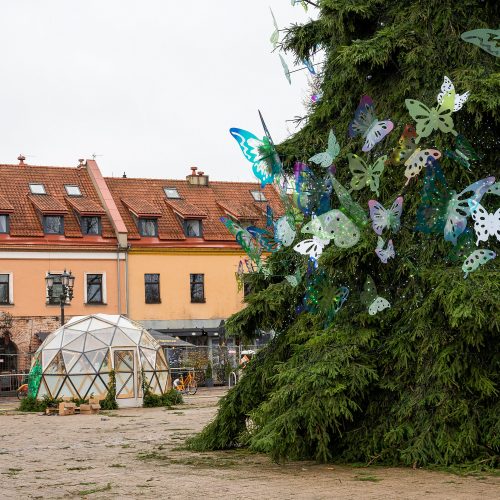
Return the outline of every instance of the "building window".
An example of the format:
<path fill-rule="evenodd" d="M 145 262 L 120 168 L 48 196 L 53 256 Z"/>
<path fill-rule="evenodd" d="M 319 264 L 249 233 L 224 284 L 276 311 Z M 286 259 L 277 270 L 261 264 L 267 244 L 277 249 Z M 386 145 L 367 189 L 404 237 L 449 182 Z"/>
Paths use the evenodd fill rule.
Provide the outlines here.
<path fill-rule="evenodd" d="M 9 216 L 7 215 L 0 215 L 0 233 L 9 233 Z"/>
<path fill-rule="evenodd" d="M 43 184 L 30 183 L 29 185 L 31 193 L 34 194 L 46 194 L 46 192 L 45 188 Z"/>
<path fill-rule="evenodd" d="M 160 274 L 145 274 L 145 302 L 149 304 L 156 304 L 161 303 L 160 294 Z"/>
<path fill-rule="evenodd" d="M 177 190 L 177 188 L 165 187 L 164 186 L 164 191 L 167 198 L 172 199 L 180 199 L 180 196 Z"/>
<path fill-rule="evenodd" d="M 202 237 L 202 225 L 201 220 L 192 219 L 188 219 L 183 221 L 184 232 L 186 237 Z"/>
<path fill-rule="evenodd" d="M 104 304 L 103 295 L 103 274 L 86 274 L 86 304 Z"/>
<path fill-rule="evenodd" d="M 205 302 L 204 287 L 204 274 L 190 274 L 190 283 L 191 303 L 201 303 Z"/>
<path fill-rule="evenodd" d="M 100 217 L 96 216 L 90 217 L 86 216 L 81 218 L 81 230 L 84 235 L 101 235 L 101 228 Z"/>
<path fill-rule="evenodd" d="M 51 290 L 51 294 L 49 296 L 49 290 L 46 291 L 47 297 L 47 303 L 51 305 L 55 305 L 60 304 L 60 297 L 62 293 L 62 289 L 61 274 L 49 273 L 47 274 L 53 278 L 53 285 Z M 67 301 L 68 302 L 69 298 Z"/>
<path fill-rule="evenodd" d="M 44 234 L 64 234 L 64 220 L 63 216 L 44 216 L 43 220 Z"/>
<path fill-rule="evenodd" d="M 10 275 L 8 274 L 0 274 L 0 304 L 10 304 Z"/>
<path fill-rule="evenodd" d="M 151 219 L 139 218 L 138 223 L 139 228 L 139 232 L 141 236 L 156 237 L 158 233 L 157 219 Z"/>
<path fill-rule="evenodd" d="M 267 201 L 267 200 L 263 192 L 259 191 L 251 191 L 251 194 L 254 200 L 256 201 L 263 202 Z"/>
<path fill-rule="evenodd" d="M 71 196 L 81 196 L 81 192 L 79 187 L 74 185 L 65 185 L 65 189 L 68 195 Z"/>

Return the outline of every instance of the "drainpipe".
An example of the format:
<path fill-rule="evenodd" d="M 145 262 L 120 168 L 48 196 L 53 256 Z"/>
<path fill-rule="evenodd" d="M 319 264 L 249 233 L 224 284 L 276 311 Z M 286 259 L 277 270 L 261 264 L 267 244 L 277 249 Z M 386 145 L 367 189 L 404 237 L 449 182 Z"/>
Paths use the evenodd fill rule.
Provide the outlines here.
<path fill-rule="evenodd" d="M 120 245 L 118 242 L 117 247 L 117 284 L 118 310 L 118 314 L 121 315 L 121 282 L 120 275 L 121 277 L 120 260 Z"/>

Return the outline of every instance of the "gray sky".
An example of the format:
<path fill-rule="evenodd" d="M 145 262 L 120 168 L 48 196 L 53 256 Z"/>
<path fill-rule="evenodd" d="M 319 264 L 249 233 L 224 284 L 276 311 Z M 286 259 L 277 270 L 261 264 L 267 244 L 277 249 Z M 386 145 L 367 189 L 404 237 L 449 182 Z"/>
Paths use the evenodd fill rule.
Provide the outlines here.
<path fill-rule="evenodd" d="M 36 165 L 77 165 L 77 158 L 89 158 L 94 153 L 104 175 L 120 176 L 124 170 L 129 177 L 158 177 L 181 178 L 188 174 L 190 166 L 195 165 L 217 180 L 254 180 L 251 168 L 228 131 L 230 127 L 239 127 L 263 136 L 256 108 L 261 109 L 275 141 L 279 142 L 295 129 L 284 121 L 304 113 L 303 102 L 307 95 L 307 70 L 293 73 L 291 87 L 286 80 L 277 53 L 273 53 L 269 38 L 274 29 L 269 9 L 271 5 L 280 27 L 316 16 L 315 8 L 306 13 L 300 5 L 292 7 L 290 0 L 41 0 L 3 0 L 0 4 L 0 45 L 2 49 L 0 87 L 0 163 L 16 163 L 19 152 L 27 156 L 27 162 Z M 285 56 L 292 70 L 292 56 Z"/>

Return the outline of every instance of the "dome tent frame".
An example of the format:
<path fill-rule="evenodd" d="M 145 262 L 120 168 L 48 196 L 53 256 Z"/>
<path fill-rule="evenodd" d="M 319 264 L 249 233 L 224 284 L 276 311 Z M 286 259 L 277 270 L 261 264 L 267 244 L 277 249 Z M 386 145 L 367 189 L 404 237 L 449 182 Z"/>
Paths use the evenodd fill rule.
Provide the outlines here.
<path fill-rule="evenodd" d="M 115 370 L 116 386 L 116 401 L 120 407 L 142 406 L 142 372 L 152 393 L 160 395 L 170 389 L 170 378 L 168 366 L 162 347 L 140 324 L 120 315 L 93 314 L 88 316 L 78 316 L 73 318 L 46 338 L 35 354 L 32 366 L 40 363 L 42 374 L 37 394 L 39 399 L 46 395 L 55 398 L 67 397 L 85 399 L 91 396 L 104 398 L 108 392 L 110 371 Z"/>

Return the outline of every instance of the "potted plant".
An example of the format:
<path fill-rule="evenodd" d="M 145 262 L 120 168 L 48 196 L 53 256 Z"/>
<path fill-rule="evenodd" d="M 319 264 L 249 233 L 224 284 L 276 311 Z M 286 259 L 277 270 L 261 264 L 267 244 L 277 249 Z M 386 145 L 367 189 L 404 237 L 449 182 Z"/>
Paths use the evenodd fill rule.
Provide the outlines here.
<path fill-rule="evenodd" d="M 205 372 L 205 386 L 208 387 L 213 387 L 214 385 L 212 368 L 212 364 L 211 361 L 209 361 Z"/>

